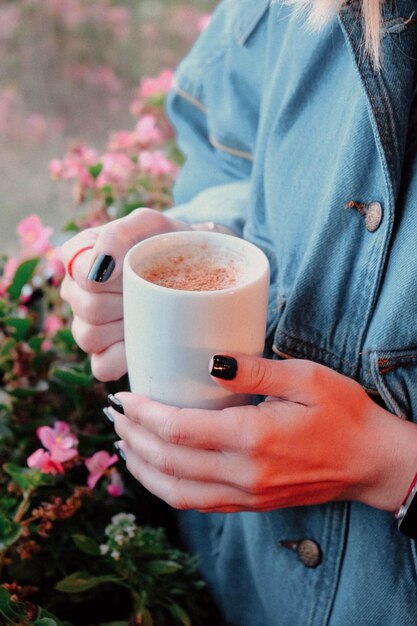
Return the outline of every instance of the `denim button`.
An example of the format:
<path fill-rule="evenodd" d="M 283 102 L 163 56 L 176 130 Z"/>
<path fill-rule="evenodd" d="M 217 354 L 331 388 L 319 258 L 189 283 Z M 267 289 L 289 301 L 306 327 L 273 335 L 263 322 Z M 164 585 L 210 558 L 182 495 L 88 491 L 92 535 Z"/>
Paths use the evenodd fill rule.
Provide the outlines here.
<path fill-rule="evenodd" d="M 298 546 L 297 553 L 300 560 L 306 567 L 310 568 L 314 568 L 318 566 L 321 562 L 322 558 L 322 554 L 320 546 L 316 542 L 312 540 L 307 539 L 301 541 Z"/>
<path fill-rule="evenodd" d="M 366 227 L 369 232 L 373 232 L 377 230 L 382 220 L 382 205 L 378 202 L 371 202 L 367 207 L 366 211 L 365 222 Z"/>
<path fill-rule="evenodd" d="M 311 539 L 305 539 L 301 540 L 289 541 L 283 540 L 279 542 L 281 546 L 291 550 L 296 553 L 299 559 L 305 567 L 314 568 L 320 564 L 322 560 L 322 552 L 319 544 Z"/>

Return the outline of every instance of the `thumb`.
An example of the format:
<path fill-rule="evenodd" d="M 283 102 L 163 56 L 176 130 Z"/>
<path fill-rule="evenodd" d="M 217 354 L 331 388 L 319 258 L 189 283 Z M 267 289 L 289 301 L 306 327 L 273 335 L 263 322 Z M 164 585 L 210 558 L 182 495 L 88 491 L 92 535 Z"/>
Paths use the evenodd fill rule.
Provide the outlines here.
<path fill-rule="evenodd" d="M 303 375 L 304 365 L 309 362 L 293 359 L 279 361 L 237 353 L 213 356 L 209 365 L 209 371 L 215 382 L 221 386 L 237 393 L 252 394 L 257 394 L 265 396 L 273 396 L 301 403 L 305 402 L 307 398 L 307 390 L 303 382 Z"/>

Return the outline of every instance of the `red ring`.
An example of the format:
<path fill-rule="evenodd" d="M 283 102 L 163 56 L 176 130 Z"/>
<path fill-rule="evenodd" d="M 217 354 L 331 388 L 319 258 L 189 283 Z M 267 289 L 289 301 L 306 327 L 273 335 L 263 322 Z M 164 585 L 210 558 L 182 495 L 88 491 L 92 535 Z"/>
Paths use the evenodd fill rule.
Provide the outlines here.
<path fill-rule="evenodd" d="M 73 275 L 72 270 L 75 259 L 83 252 L 87 250 L 91 249 L 95 246 L 91 245 L 90 246 L 86 246 L 81 248 L 76 252 L 75 253 L 70 260 L 67 265 L 67 271 L 71 279 L 73 279 Z"/>

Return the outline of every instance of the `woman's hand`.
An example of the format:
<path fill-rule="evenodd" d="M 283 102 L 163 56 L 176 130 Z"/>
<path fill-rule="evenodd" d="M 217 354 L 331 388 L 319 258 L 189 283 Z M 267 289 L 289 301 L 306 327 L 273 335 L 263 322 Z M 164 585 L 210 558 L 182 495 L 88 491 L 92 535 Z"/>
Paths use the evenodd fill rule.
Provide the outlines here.
<path fill-rule="evenodd" d="M 220 385 L 237 392 L 266 395 L 267 399 L 257 406 L 234 407 L 218 411 L 173 408 L 131 393 L 117 393 L 126 415 L 109 408 L 116 431 L 121 440 L 118 445 L 132 475 L 152 492 L 176 508 L 223 512 L 272 510 L 278 508 L 314 504 L 343 499 L 356 500 L 378 508 L 394 511 L 401 503 L 417 468 L 417 426 L 395 416 L 374 403 L 358 383 L 323 366 L 304 360 L 274 361 L 241 355 L 216 361 L 211 375 L 229 376 L 230 380 L 215 379 Z"/>
<path fill-rule="evenodd" d="M 124 257 L 129 249 L 138 242 L 152 235 L 173 231 L 188 230 L 190 225 L 167 217 L 155 210 L 143 208 L 134 211 L 127 216 L 102 226 L 85 230 L 69 240 L 62 246 L 62 256 L 65 266 L 71 265 L 71 271 L 66 274 L 61 287 L 61 297 L 70 304 L 74 314 L 72 329 L 75 340 L 82 349 L 91 355 L 91 364 L 93 373 L 96 378 L 103 381 L 116 380 L 125 374 L 127 370 L 124 343 L 124 336 L 122 314 L 122 270 Z"/>

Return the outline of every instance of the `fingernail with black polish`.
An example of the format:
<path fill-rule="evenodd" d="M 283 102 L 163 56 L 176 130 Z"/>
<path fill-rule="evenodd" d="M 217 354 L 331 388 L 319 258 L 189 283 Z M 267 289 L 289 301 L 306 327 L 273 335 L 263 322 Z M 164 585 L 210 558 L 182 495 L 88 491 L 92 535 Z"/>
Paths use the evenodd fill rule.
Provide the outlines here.
<path fill-rule="evenodd" d="M 106 407 L 102 409 L 104 416 L 107 422 L 112 426 L 114 426 L 114 419 L 112 415 L 107 407 Z"/>
<path fill-rule="evenodd" d="M 126 461 L 126 457 L 125 453 L 121 447 L 120 446 L 120 442 L 116 442 L 113 444 L 115 451 L 115 452 L 119 458 L 120 459 L 125 462 Z"/>
<path fill-rule="evenodd" d="M 120 413 L 124 415 L 124 411 L 122 403 L 112 394 L 107 395 L 107 401 L 109 405 L 110 406 L 115 410 Z"/>
<path fill-rule="evenodd" d="M 238 366 L 236 359 L 232 357 L 223 355 L 215 355 L 212 360 L 210 375 L 220 379 L 227 380 L 232 380 L 236 377 Z"/>
<path fill-rule="evenodd" d="M 97 257 L 92 267 L 91 268 L 87 277 L 88 280 L 93 281 L 100 283 L 106 282 L 110 277 L 115 267 L 115 262 L 112 256 L 103 254 Z"/>

